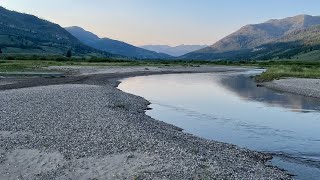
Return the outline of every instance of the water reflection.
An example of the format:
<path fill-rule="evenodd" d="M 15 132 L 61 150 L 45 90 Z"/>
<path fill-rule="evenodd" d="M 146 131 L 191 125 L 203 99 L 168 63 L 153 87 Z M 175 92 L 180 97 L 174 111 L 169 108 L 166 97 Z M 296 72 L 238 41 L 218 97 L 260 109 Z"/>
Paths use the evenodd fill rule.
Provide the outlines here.
<path fill-rule="evenodd" d="M 119 87 L 121 90 L 144 97 L 152 103 L 151 108 L 154 108 L 146 113 L 154 118 L 183 128 L 186 132 L 194 134 L 201 137 L 230 143 L 256 150 L 270 152 L 280 157 L 281 161 L 273 162 L 279 165 L 283 165 L 294 173 L 300 173 L 299 179 L 314 179 L 315 176 L 320 177 L 320 112 L 319 110 L 320 100 L 286 93 L 281 93 L 265 88 L 256 87 L 256 85 L 250 77 L 254 72 L 249 72 L 245 73 L 232 73 L 161 75 L 148 76 L 131 78 L 123 80 Z"/>
<path fill-rule="evenodd" d="M 252 100 L 266 103 L 272 106 L 280 106 L 291 109 L 292 111 L 299 112 L 307 113 L 311 112 L 320 111 L 319 99 L 306 97 L 297 95 L 295 96 L 289 93 L 273 91 L 264 87 L 257 87 L 255 82 L 251 78 L 249 75 L 244 74 L 240 74 L 236 75 L 234 74 L 227 76 L 221 76 L 220 83 L 226 88 L 231 91 L 236 93 L 237 95 L 246 100 L 252 101 Z"/>

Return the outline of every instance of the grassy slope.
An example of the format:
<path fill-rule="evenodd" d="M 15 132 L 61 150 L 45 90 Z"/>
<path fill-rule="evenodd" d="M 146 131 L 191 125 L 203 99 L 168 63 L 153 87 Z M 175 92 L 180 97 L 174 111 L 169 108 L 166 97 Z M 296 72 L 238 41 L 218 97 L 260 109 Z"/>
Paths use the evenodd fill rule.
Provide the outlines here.
<path fill-rule="evenodd" d="M 88 56 L 109 57 L 113 56 L 112 54 L 100 51 L 90 47 L 83 44 L 64 29 L 58 25 L 31 15 L 10 11 L 0 6 L 0 47 L 3 53 L 8 54 L 41 54 L 48 55 L 52 54 L 59 55 L 65 55 L 68 50 L 71 49 L 74 55 L 81 56 Z"/>
<path fill-rule="evenodd" d="M 295 56 L 290 59 L 287 60 L 299 61 L 301 60 L 308 61 L 316 61 L 320 62 L 320 50 L 316 50 L 306 53 L 302 53 Z"/>

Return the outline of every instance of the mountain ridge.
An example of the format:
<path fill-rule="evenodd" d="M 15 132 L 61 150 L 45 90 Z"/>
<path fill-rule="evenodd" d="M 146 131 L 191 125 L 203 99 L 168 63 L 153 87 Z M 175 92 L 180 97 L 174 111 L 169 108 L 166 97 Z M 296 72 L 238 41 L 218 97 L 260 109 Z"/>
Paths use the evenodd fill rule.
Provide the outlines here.
<path fill-rule="evenodd" d="M 163 53 L 159 53 L 140 48 L 124 42 L 118 40 L 114 40 L 109 38 L 101 38 L 96 35 L 95 34 L 80 27 L 76 26 L 72 26 L 70 27 L 66 27 L 65 29 L 74 36 L 80 40 L 80 41 L 89 46 L 103 51 L 110 52 L 114 54 L 117 54 L 125 56 L 132 58 L 143 59 L 170 59 L 173 58 L 169 55 Z"/>
<path fill-rule="evenodd" d="M 8 10 L 0 6 L 0 47 L 2 47 L 2 52 L 12 54 L 43 54 L 64 55 L 70 48 L 75 55 L 85 56 L 89 55 L 96 56 L 110 57 L 115 56 L 109 53 L 100 51 L 90 47 L 83 44 L 63 28 L 59 25 L 46 20 L 41 19 L 33 15 Z"/>
<path fill-rule="evenodd" d="M 244 26 L 237 31 L 227 36 L 209 47 L 192 52 L 180 58 L 187 59 L 208 59 L 208 58 L 213 60 L 218 59 L 224 59 L 228 52 L 245 51 L 277 40 L 294 31 L 309 28 L 315 25 L 320 25 L 320 16 L 300 15 L 281 19 L 272 19 L 260 24 L 251 24 Z M 224 56 L 220 55 L 224 53 Z"/>
<path fill-rule="evenodd" d="M 175 57 L 178 57 L 188 53 L 191 52 L 207 47 L 207 45 L 186 45 L 182 44 L 182 45 L 175 46 L 163 45 L 149 45 L 139 46 L 142 48 L 153 51 L 160 53 L 163 53 L 168 54 Z"/>

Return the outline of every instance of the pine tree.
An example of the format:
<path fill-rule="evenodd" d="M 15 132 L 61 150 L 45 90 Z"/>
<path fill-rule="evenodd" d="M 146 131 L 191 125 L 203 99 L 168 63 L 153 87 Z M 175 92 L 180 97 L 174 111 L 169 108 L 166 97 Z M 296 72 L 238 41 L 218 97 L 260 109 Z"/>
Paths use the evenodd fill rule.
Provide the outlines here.
<path fill-rule="evenodd" d="M 69 49 L 66 54 L 67 59 L 68 58 L 71 58 L 72 56 L 72 54 L 71 49 Z"/>

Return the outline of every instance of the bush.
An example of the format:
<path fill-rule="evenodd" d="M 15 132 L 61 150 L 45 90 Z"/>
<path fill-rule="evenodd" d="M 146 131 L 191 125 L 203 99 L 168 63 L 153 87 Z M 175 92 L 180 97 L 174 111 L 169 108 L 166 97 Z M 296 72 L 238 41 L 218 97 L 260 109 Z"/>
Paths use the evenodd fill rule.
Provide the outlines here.
<path fill-rule="evenodd" d="M 71 58 L 72 54 L 71 50 L 69 49 L 66 54 L 66 56 L 67 58 Z"/>
<path fill-rule="evenodd" d="M 61 57 L 59 57 L 54 60 L 58 61 L 67 61 L 68 59 Z"/>
<path fill-rule="evenodd" d="M 293 72 L 303 72 L 304 71 L 302 67 L 300 66 L 293 66 L 289 69 Z"/>
<path fill-rule="evenodd" d="M 16 59 L 12 56 L 9 56 L 5 58 L 8 60 L 14 60 Z"/>

